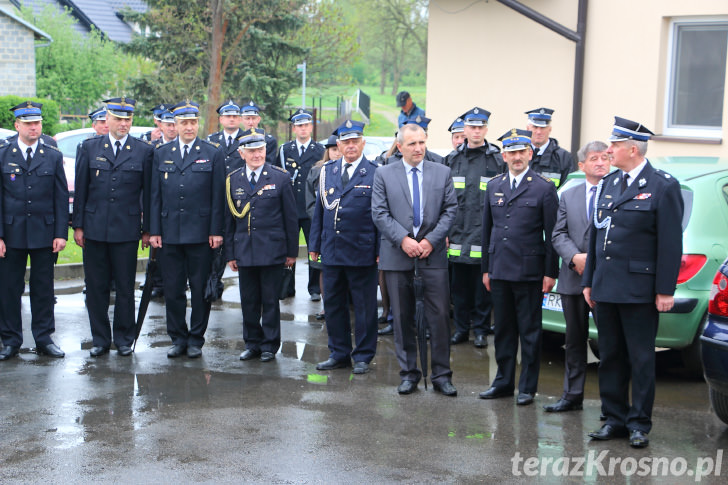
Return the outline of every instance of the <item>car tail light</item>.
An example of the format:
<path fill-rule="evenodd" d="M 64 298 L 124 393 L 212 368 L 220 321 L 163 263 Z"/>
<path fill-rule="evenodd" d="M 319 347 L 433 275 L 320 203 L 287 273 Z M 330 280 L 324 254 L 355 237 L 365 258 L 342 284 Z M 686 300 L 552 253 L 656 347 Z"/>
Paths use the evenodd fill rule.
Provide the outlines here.
<path fill-rule="evenodd" d="M 719 271 L 716 275 L 713 282 L 710 293 L 708 310 L 710 314 L 726 317 L 728 317 L 728 278 Z"/>
<path fill-rule="evenodd" d="M 708 258 L 704 255 L 698 254 L 684 254 L 681 259 L 680 268 L 677 280 L 677 284 L 683 283 L 691 279 L 704 265 Z"/>

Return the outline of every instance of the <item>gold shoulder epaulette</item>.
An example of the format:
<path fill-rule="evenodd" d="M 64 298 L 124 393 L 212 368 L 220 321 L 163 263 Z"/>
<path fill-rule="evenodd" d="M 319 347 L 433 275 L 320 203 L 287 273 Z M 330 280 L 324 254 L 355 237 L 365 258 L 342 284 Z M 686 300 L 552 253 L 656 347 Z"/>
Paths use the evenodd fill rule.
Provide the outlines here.
<path fill-rule="evenodd" d="M 275 165 L 271 165 L 272 168 L 284 173 L 288 174 L 287 170 L 286 170 L 279 166 Z"/>

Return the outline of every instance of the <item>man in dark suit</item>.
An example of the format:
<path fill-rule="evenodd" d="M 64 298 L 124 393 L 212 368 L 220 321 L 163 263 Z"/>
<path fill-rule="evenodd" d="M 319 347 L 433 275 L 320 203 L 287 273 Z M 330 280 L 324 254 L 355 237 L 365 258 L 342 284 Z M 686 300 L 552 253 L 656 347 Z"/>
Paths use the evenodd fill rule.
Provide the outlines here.
<path fill-rule="evenodd" d="M 504 159 L 508 166 L 508 173 L 493 179 L 488 185 L 485 195 L 482 238 L 484 251 L 482 263 L 483 283 L 492 294 L 495 322 L 494 340 L 496 360 L 498 367 L 496 376 L 490 388 L 478 395 L 484 399 L 512 396 L 515 385 L 516 356 L 520 339 L 521 353 L 521 373 L 519 379 L 517 405 L 532 404 L 537 389 L 539 373 L 542 327 L 541 309 L 543 293 L 553 289 L 558 271 L 558 256 L 550 243 L 558 207 L 556 188 L 551 181 L 529 169 L 528 165 L 532 154 L 529 131 L 512 129 L 498 139 L 503 143 Z"/>
<path fill-rule="evenodd" d="M 255 129 L 259 131 L 263 131 L 266 141 L 266 162 L 270 164 L 275 165 L 279 157 L 278 144 L 276 138 L 269 134 L 264 132 L 259 126 L 261 119 L 260 112 L 260 108 L 252 99 L 247 103 L 241 105 L 241 113 L 242 129 L 245 131 L 241 133 L 240 136 L 251 134 L 251 130 Z"/>
<path fill-rule="evenodd" d="M 318 370 L 327 370 L 350 367 L 352 358 L 355 362 L 353 373 L 360 374 L 368 372 L 370 363 L 376 353 L 377 335 L 377 275 L 378 235 L 372 219 L 371 206 L 372 189 L 376 165 L 364 157 L 363 123 L 348 120 L 337 129 L 338 137 L 337 144 L 344 158 L 328 161 L 322 168 L 319 180 L 319 191 L 311 227 L 311 240 L 309 246 L 311 260 L 317 261 L 320 253 L 323 266 L 324 300 L 330 357 L 316 366 Z M 349 293 L 355 310 L 355 324 L 354 335 L 356 346 L 352 352 L 350 315 L 348 297 Z"/>
<path fill-rule="evenodd" d="M 204 288 L 211 270 L 212 250 L 222 245 L 223 235 L 225 169 L 223 152 L 210 143 L 198 138 L 199 104 L 188 100 L 174 106 L 171 110 L 175 117 L 178 134 L 178 139 L 156 149 L 153 162 L 150 219 L 151 235 L 150 242 L 153 247 L 161 248 L 161 263 L 166 307 L 167 329 L 173 343 L 167 354 L 170 359 L 186 354 L 190 358 L 200 357 L 209 316 L 204 298 Z M 185 319 L 187 302 L 185 292 L 188 281 L 191 293 L 191 313 L 189 330 Z"/>
<path fill-rule="evenodd" d="M 226 173 L 228 174 L 242 167 L 244 163 L 238 151 L 239 144 L 238 139 L 241 135 L 242 131 L 240 128 L 241 122 L 240 107 L 231 99 L 224 103 L 218 107 L 219 121 L 224 130 L 208 135 L 207 140 L 220 147 L 225 155 L 225 159 Z"/>
<path fill-rule="evenodd" d="M 21 298 L 25 288 L 26 263 L 30 257 L 31 270 L 30 274 L 31 328 L 38 353 L 60 358 L 66 354 L 52 341 L 51 336 L 55 330 L 54 309 L 54 280 L 53 267 L 58 254 L 65 246 L 67 237 L 68 207 L 68 190 L 62 155 L 57 149 L 40 143 L 42 128 L 41 103 L 27 101 L 11 109 L 15 116 L 15 128 L 19 135 L 13 141 L 0 147 L 0 337 L 4 346 L 0 353 L 0 360 L 6 360 L 18 354 L 23 341 L 21 307 Z"/>
<path fill-rule="evenodd" d="M 313 117 L 311 113 L 303 109 L 299 109 L 288 119 L 292 124 L 294 133 L 296 138 L 282 145 L 280 149 L 280 165 L 287 170 L 292 181 L 298 216 L 298 225 L 303 232 L 307 245 L 309 240 L 311 221 L 306 210 L 305 185 L 308 174 L 312 166 L 318 161 L 323 159 L 325 149 L 322 145 L 312 140 L 311 135 L 313 127 Z M 312 301 L 320 301 L 321 290 L 319 286 L 319 279 L 320 271 L 309 266 L 308 292 Z M 292 276 L 289 281 L 287 296 L 295 296 L 295 263 Z"/>
<path fill-rule="evenodd" d="M 97 357 L 108 353 L 112 342 L 112 328 L 109 320 L 110 284 L 113 277 L 116 291 L 113 324 L 113 341 L 120 356 L 130 356 L 135 335 L 135 313 L 134 290 L 138 246 L 141 238 L 143 249 L 149 245 L 149 208 L 152 158 L 154 150 L 151 144 L 129 136 L 136 100 L 121 97 L 106 100 L 108 135 L 91 138 L 82 143 L 76 158 L 76 176 L 73 220 L 74 240 L 83 250 L 84 272 L 87 286 L 86 301 L 93 342 L 90 356 Z"/>
<path fill-rule="evenodd" d="M 240 139 L 240 155 L 245 159 L 245 167 L 228 174 L 226 186 L 227 205 L 225 231 L 225 257 L 231 269 L 239 272 L 239 284 L 243 321 L 243 333 L 247 348 L 240 356 L 240 360 L 248 360 L 258 357 L 264 362 L 272 361 L 280 346 L 280 307 L 279 298 L 283 277 L 284 267 L 291 268 L 298 254 L 298 228 L 295 202 L 289 176 L 282 168 L 265 163 L 265 136 L 256 132 Z"/>
<path fill-rule="evenodd" d="M 651 132 L 641 124 L 616 116 L 608 152 L 613 166 L 619 169 L 604 177 L 598 186 L 594 221 L 582 283 L 584 297 L 596 312 L 600 352 L 599 381 L 602 410 L 607 419 L 602 428 L 589 434 L 593 439 L 604 440 L 629 435 L 630 446 L 640 448 L 649 445 L 648 435 L 652 425 L 651 417 L 655 391 L 655 341 L 658 325 L 659 312 L 669 311 L 674 305 L 674 293 L 682 255 L 682 229 L 683 201 L 679 184 L 670 174 L 653 168 L 645 156 Z M 628 401 L 630 377 L 632 381 L 632 402 Z"/>
<path fill-rule="evenodd" d="M 400 375 L 402 381 L 398 388 L 399 394 L 409 394 L 416 389 L 423 372 L 417 368 L 417 353 L 415 322 L 415 299 L 413 287 L 413 258 L 419 258 L 419 270 L 425 283 L 425 314 L 430 334 L 432 381 L 435 390 L 451 397 L 458 394 L 451 380 L 449 341 L 449 293 L 446 237 L 457 211 L 457 201 L 449 168 L 438 163 L 425 160 L 427 133 L 417 124 L 404 124 L 397 134 L 397 145 L 403 160 L 378 168 L 375 174 L 372 201 L 372 213 L 374 221 L 382 236 L 380 243 L 380 269 L 384 271 L 394 316 L 394 336 L 397 358 L 401 368 Z"/>
<path fill-rule="evenodd" d="M 592 141 L 578 151 L 579 167 L 585 174 L 586 181 L 561 193 L 557 218 L 552 235 L 552 245 L 562 260 L 557 289 L 560 295 L 564 316 L 566 322 L 564 391 L 560 401 L 543 407 L 548 412 L 562 412 L 582 409 L 587 362 L 587 345 L 589 325 L 589 307 L 582 293 L 581 278 L 584 271 L 597 185 L 603 176 L 609 172 L 610 166 L 606 151 L 608 146 L 600 141 Z"/>

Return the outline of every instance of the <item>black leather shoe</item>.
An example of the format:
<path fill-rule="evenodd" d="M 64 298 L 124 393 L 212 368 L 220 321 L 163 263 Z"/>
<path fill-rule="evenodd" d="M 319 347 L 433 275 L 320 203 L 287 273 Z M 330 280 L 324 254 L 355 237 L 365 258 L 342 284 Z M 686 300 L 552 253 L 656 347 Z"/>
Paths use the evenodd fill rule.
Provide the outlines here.
<path fill-rule="evenodd" d="M 607 419 L 606 415 L 602 413 L 600 413 L 599 420 L 602 421 L 606 421 Z"/>
<path fill-rule="evenodd" d="M 330 370 L 342 368 L 347 368 L 351 366 L 350 361 L 338 361 L 332 358 L 330 358 L 325 361 L 318 363 L 316 367 L 317 370 Z"/>
<path fill-rule="evenodd" d="M 310 296 L 310 300 L 315 302 L 321 300 L 321 295 L 318 293 L 312 293 Z"/>
<path fill-rule="evenodd" d="M 410 394 L 417 390 L 417 382 L 409 380 L 403 380 L 397 388 L 398 393 L 403 395 Z"/>
<path fill-rule="evenodd" d="M 181 356 L 185 354 L 186 352 L 186 346 L 180 345 L 174 345 L 168 350 L 167 354 L 167 358 L 176 358 Z"/>
<path fill-rule="evenodd" d="M 456 345 L 461 343 L 466 342 L 469 340 L 469 334 L 464 332 L 455 332 L 455 334 L 451 337 L 450 342 L 451 344 Z"/>
<path fill-rule="evenodd" d="M 487 336 L 483 334 L 475 336 L 474 345 L 477 348 L 486 348 L 488 345 Z"/>
<path fill-rule="evenodd" d="M 513 390 L 509 391 L 505 389 L 502 389 L 494 387 L 490 387 L 490 388 L 483 392 L 479 393 L 479 398 L 484 399 L 493 399 L 505 397 L 513 397 Z"/>
<path fill-rule="evenodd" d="M 121 356 L 130 356 L 132 353 L 132 348 L 129 346 L 119 346 L 117 349 L 117 353 Z"/>
<path fill-rule="evenodd" d="M 597 440 L 610 440 L 616 438 L 621 438 L 627 436 L 627 430 L 622 427 L 613 426 L 608 424 L 604 424 L 599 430 L 591 432 L 587 435 L 590 437 Z"/>
<path fill-rule="evenodd" d="M 369 372 L 369 367 L 367 363 L 365 362 L 355 362 L 353 367 L 353 371 L 351 371 L 355 374 L 364 374 Z"/>
<path fill-rule="evenodd" d="M 517 397 L 516 404 L 522 406 L 528 405 L 533 403 L 534 401 L 534 394 L 530 393 L 519 393 Z"/>
<path fill-rule="evenodd" d="M 247 349 L 241 353 L 239 358 L 243 361 L 249 360 L 260 357 L 262 354 L 260 350 L 252 349 Z"/>
<path fill-rule="evenodd" d="M 275 359 L 275 354 L 271 352 L 262 352 L 260 356 L 260 361 L 263 362 L 267 362 L 271 361 Z"/>
<path fill-rule="evenodd" d="M 36 353 L 39 355 L 45 355 L 56 358 L 61 358 L 65 357 L 65 354 L 56 344 L 52 343 L 44 346 L 38 346 L 36 349 Z"/>
<path fill-rule="evenodd" d="M 201 347 L 195 346 L 188 346 L 187 351 L 187 357 L 191 359 L 193 359 L 201 357 L 202 353 Z"/>
<path fill-rule="evenodd" d="M 160 299 L 164 297 L 164 292 L 162 288 L 153 288 L 151 292 L 151 298 L 154 299 Z"/>
<path fill-rule="evenodd" d="M 319 321 L 325 320 L 325 314 L 324 312 L 320 312 L 315 314 L 315 319 Z"/>
<path fill-rule="evenodd" d="M 631 430 L 629 438 L 629 443 L 631 447 L 636 448 L 643 448 L 649 446 L 649 440 L 646 433 L 635 429 L 636 430 Z"/>
<path fill-rule="evenodd" d="M 106 354 L 110 351 L 108 347 L 95 346 L 91 349 L 90 353 L 90 357 L 98 357 Z"/>
<path fill-rule="evenodd" d="M 5 346 L 0 352 L 0 361 L 7 360 L 14 356 L 18 355 L 19 351 L 19 347 L 13 346 Z"/>
<path fill-rule="evenodd" d="M 561 399 L 553 404 L 543 406 L 543 409 L 547 412 L 565 412 L 584 409 L 582 403 L 578 403 L 565 399 Z"/>
<path fill-rule="evenodd" d="M 457 396 L 457 391 L 452 382 L 448 380 L 441 383 L 435 382 L 432 383 L 434 390 L 446 396 L 453 397 Z"/>
<path fill-rule="evenodd" d="M 378 335 L 392 335 L 393 333 L 393 328 L 392 324 L 388 324 L 388 325 L 377 331 Z"/>

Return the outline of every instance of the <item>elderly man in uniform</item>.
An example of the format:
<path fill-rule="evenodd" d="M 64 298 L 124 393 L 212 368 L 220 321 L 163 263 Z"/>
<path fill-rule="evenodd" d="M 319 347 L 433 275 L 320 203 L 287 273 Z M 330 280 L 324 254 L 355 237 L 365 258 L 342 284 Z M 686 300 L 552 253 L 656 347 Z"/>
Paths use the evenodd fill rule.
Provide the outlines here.
<path fill-rule="evenodd" d="M 161 249 L 161 263 L 166 307 L 167 329 L 173 344 L 166 355 L 171 359 L 186 354 L 190 358 L 200 358 L 209 316 L 204 299 L 204 288 L 211 269 L 212 249 L 218 248 L 223 241 L 225 168 L 223 152 L 210 143 L 198 138 L 199 104 L 188 100 L 175 105 L 171 110 L 175 117 L 178 134 L 178 140 L 161 146 L 155 150 L 152 172 L 151 208 L 151 246 Z M 188 281 L 191 294 L 191 314 L 189 329 L 185 319 L 187 303 L 185 288 Z"/>
<path fill-rule="evenodd" d="M 294 264 L 298 251 L 298 228 L 295 202 L 289 176 L 282 168 L 266 163 L 265 138 L 263 134 L 256 133 L 240 138 L 239 154 L 245 161 L 245 166 L 228 175 L 226 186 L 227 204 L 225 231 L 225 256 L 231 269 L 239 273 L 239 284 L 243 321 L 243 333 L 247 348 L 240 356 L 240 360 L 259 358 L 264 362 L 272 361 L 280 346 L 280 307 L 279 298 L 284 266 L 289 268 Z"/>
<path fill-rule="evenodd" d="M 303 109 L 298 109 L 289 119 L 296 139 L 283 144 L 280 149 L 280 166 L 288 171 L 293 186 L 298 216 L 298 226 L 302 230 L 307 244 L 309 240 L 311 221 L 306 210 L 305 189 L 306 179 L 311 168 L 315 163 L 322 159 L 325 151 L 324 146 L 312 140 L 313 118 L 312 113 Z M 309 266 L 308 272 L 309 276 L 307 287 L 311 301 L 321 301 L 321 290 L 319 286 L 319 279 L 320 271 Z M 295 263 L 292 268 L 293 272 L 286 292 L 288 296 L 295 296 Z"/>
<path fill-rule="evenodd" d="M 369 372 L 369 364 L 376 353 L 377 335 L 377 278 L 378 234 L 372 219 L 371 206 L 372 188 L 377 165 L 364 157 L 363 123 L 348 120 L 337 129 L 339 149 L 343 157 L 326 163 L 322 168 L 319 180 L 319 192 L 313 216 L 309 249 L 311 260 L 316 261 L 320 253 L 323 266 L 324 306 L 329 342 L 330 357 L 316 366 L 318 370 L 327 370 L 350 367 L 354 359 L 354 373 L 361 374 Z M 354 335 L 356 347 L 352 350 L 349 304 L 349 293 L 354 307 L 355 319 Z"/>
<path fill-rule="evenodd" d="M 610 167 L 606 144 L 600 141 L 591 141 L 577 152 L 579 169 L 585 173 L 585 183 L 581 183 L 561 193 L 557 218 L 552 234 L 552 245 L 561 258 L 562 262 L 559 274 L 557 291 L 560 295 L 566 325 L 564 390 L 561 398 L 555 403 L 543 407 L 548 412 L 563 412 L 582 409 L 587 363 L 587 342 L 589 335 L 589 307 L 582 293 L 581 280 L 585 266 L 597 185 L 603 176 L 609 172 Z"/>
<path fill-rule="evenodd" d="M 92 127 L 94 130 L 96 135 L 107 135 L 109 131 L 109 128 L 106 121 L 107 112 L 105 107 L 101 107 L 89 113 L 88 115 L 92 122 Z"/>
<path fill-rule="evenodd" d="M 397 107 L 402 108 L 398 117 L 398 127 L 403 126 L 408 121 L 413 121 L 419 116 L 424 117 L 426 113 L 423 109 L 418 107 L 413 101 L 408 91 L 400 91 L 396 97 Z"/>
<path fill-rule="evenodd" d="M 449 258 L 452 265 L 452 278 L 451 293 L 454 310 L 455 332 L 451 339 L 451 344 L 459 344 L 468 341 L 471 327 L 475 335 L 474 345 L 478 348 L 484 348 L 488 346 L 487 337 L 491 323 L 491 298 L 482 283 L 481 258 L 483 253 L 481 240 L 482 230 L 484 194 L 488 183 L 492 178 L 502 173 L 505 167 L 498 147 L 487 142 L 486 137 L 490 112 L 476 106 L 461 116 L 464 123 L 465 142 L 446 157 L 445 163 L 450 167 L 458 200 L 457 216 L 449 234 Z"/>
<path fill-rule="evenodd" d="M 240 136 L 251 134 L 251 130 L 255 129 L 263 132 L 266 140 L 266 162 L 275 166 L 278 156 L 278 144 L 276 138 L 260 129 L 259 126 L 261 119 L 259 106 L 251 99 L 249 102 L 241 106 L 241 118 L 243 131 Z"/>
<path fill-rule="evenodd" d="M 608 152 L 613 166 L 619 169 L 604 177 L 597 188 L 595 213 L 582 283 L 584 298 L 594 310 L 597 319 L 600 352 L 599 383 L 602 411 L 607 420 L 600 430 L 588 434 L 597 441 L 629 436 L 629 443 L 634 448 L 648 447 L 655 390 L 655 340 L 658 327 L 659 312 L 669 311 L 674 305 L 674 293 L 682 256 L 682 219 L 684 206 L 679 183 L 668 173 L 654 169 L 645 156 L 651 131 L 639 123 L 616 116 Z M 631 405 L 629 387 L 630 378 L 632 382 Z"/>
<path fill-rule="evenodd" d="M 528 117 L 527 128 L 532 134 L 533 157 L 530 163 L 530 169 L 552 180 L 558 189 L 565 182 L 568 175 L 575 169 L 572 155 L 566 150 L 560 147 L 556 139 L 550 137 L 552 129 L 551 123 L 554 110 L 542 107 L 525 112 Z"/>
<path fill-rule="evenodd" d="M 66 246 L 68 214 L 68 191 L 62 155 L 57 149 L 40 143 L 42 128 L 41 103 L 26 101 L 10 109 L 15 117 L 15 128 L 18 134 L 13 141 L 0 147 L 0 337 L 4 346 L 0 353 L 0 360 L 6 360 L 18 354 L 23 341 L 21 307 L 21 298 L 25 288 L 26 262 L 30 259 L 30 279 L 31 329 L 38 354 L 61 358 L 66 355 L 53 341 L 51 337 L 55 330 L 54 309 L 54 280 L 53 267 L 58 254 Z"/>
<path fill-rule="evenodd" d="M 420 272 L 425 282 L 424 302 L 427 324 L 430 330 L 432 381 L 435 390 L 447 396 L 454 396 L 458 393 L 451 380 L 452 372 L 450 366 L 448 268 L 446 238 L 458 207 L 449 167 L 425 159 L 427 135 L 418 124 L 404 124 L 397 133 L 397 144 L 403 160 L 378 168 L 375 174 L 372 202 L 373 219 L 382 235 L 380 245 L 380 269 L 384 271 L 390 293 L 394 317 L 395 348 L 400 367 L 401 382 L 398 388 L 399 394 L 410 394 L 416 389 L 423 372 L 417 368 L 417 352 L 415 324 L 415 297 L 412 283 L 414 263 L 413 258 L 419 258 Z"/>
<path fill-rule="evenodd" d="M 530 131 L 512 129 L 499 138 L 503 145 L 504 159 L 508 166 L 508 173 L 491 181 L 486 189 L 483 214 L 482 237 L 483 247 L 489 249 L 484 252 L 482 262 L 483 282 L 493 298 L 495 328 L 494 339 L 497 374 L 490 388 L 478 395 L 485 400 L 514 395 L 516 357 L 520 341 L 521 353 L 521 372 L 518 385 L 519 391 L 516 403 L 520 405 L 532 404 L 537 389 L 539 373 L 542 327 L 541 309 L 543 294 L 552 290 L 558 271 L 558 256 L 551 245 L 551 237 L 557 214 L 558 200 L 554 183 L 527 167 L 532 155 Z"/>
<path fill-rule="evenodd" d="M 238 140 L 242 133 L 240 127 L 241 121 L 240 107 L 231 99 L 216 108 L 219 116 L 219 121 L 224 130 L 208 135 L 207 140 L 219 146 L 223 151 L 225 155 L 225 159 L 226 173 L 228 174 L 242 167 L 243 161 L 238 152 L 239 145 Z"/>
<path fill-rule="evenodd" d="M 109 135 L 84 140 L 77 154 L 73 225 L 75 243 L 83 249 L 84 272 L 87 286 L 86 301 L 93 343 L 90 356 L 97 357 L 108 353 L 113 339 L 119 356 L 130 356 L 135 335 L 135 313 L 134 290 L 138 246 L 141 239 L 143 249 L 149 244 L 149 204 L 152 161 L 154 149 L 149 143 L 129 135 L 136 103 L 133 99 L 121 97 L 106 100 Z M 113 330 L 109 319 L 110 285 L 112 278 L 115 283 Z"/>

